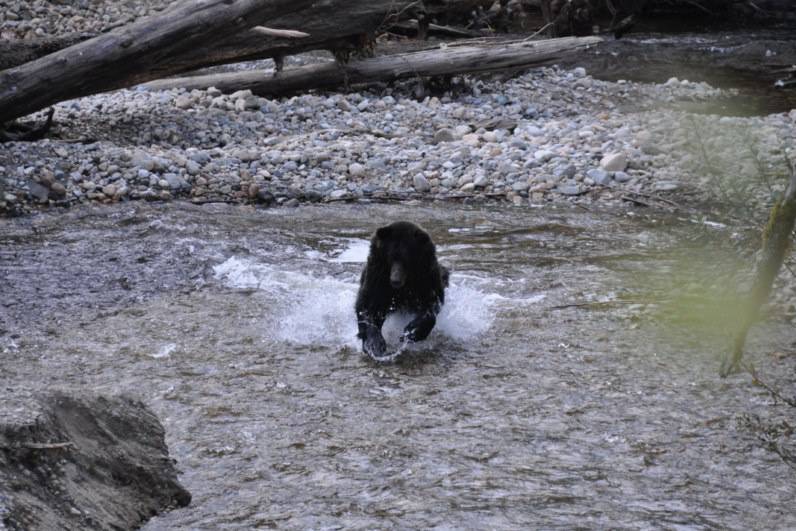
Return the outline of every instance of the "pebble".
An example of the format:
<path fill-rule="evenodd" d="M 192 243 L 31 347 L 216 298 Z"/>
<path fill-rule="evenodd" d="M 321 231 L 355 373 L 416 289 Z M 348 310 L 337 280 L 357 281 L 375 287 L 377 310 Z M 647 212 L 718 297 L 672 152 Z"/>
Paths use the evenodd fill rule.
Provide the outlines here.
<path fill-rule="evenodd" d="M 653 186 L 654 191 L 672 191 L 678 189 L 679 187 L 678 183 L 670 181 L 658 181 Z"/>
<path fill-rule="evenodd" d="M 559 185 L 556 189 L 557 192 L 563 195 L 572 196 L 580 195 L 584 192 L 579 185 Z"/>
<path fill-rule="evenodd" d="M 604 170 L 600 169 L 592 169 L 586 172 L 587 177 L 591 179 L 594 183 L 603 186 L 608 185 L 612 177 L 609 173 Z"/>
<path fill-rule="evenodd" d="M 627 157 L 624 153 L 609 153 L 602 158 L 600 162 L 600 168 L 608 172 L 624 171 L 627 167 L 628 164 Z"/>
<path fill-rule="evenodd" d="M 481 143 L 480 136 L 475 133 L 469 133 L 471 134 L 466 134 L 462 136 L 462 142 L 467 145 L 472 146 L 477 146 Z"/>
<path fill-rule="evenodd" d="M 413 185 L 416 191 L 421 192 L 428 192 L 431 188 L 430 184 L 426 177 L 422 174 L 416 174 L 413 179 Z"/>
<path fill-rule="evenodd" d="M 627 182 L 631 180 L 631 176 L 628 174 L 622 171 L 618 171 L 613 174 L 613 177 L 616 182 L 623 183 Z"/>
<path fill-rule="evenodd" d="M 456 140 L 456 137 L 451 129 L 444 128 L 437 131 L 434 136 L 434 143 L 449 142 Z"/>
<path fill-rule="evenodd" d="M 365 166 L 359 163 L 353 163 L 349 165 L 348 170 L 349 174 L 354 177 L 358 177 L 364 175 L 366 170 Z"/>

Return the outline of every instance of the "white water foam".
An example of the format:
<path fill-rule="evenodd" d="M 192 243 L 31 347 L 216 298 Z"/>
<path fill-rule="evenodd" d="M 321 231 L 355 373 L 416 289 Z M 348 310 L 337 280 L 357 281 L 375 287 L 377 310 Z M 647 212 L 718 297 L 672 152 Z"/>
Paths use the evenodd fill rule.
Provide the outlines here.
<path fill-rule="evenodd" d="M 362 239 L 348 239 L 348 245 L 338 254 L 328 260 L 332 262 L 343 263 L 366 263 L 370 248 L 370 242 Z"/>
<path fill-rule="evenodd" d="M 170 357 L 172 353 L 177 349 L 177 345 L 173 343 L 168 343 L 160 347 L 158 351 L 150 354 L 151 357 L 157 359 L 162 358 L 166 358 Z"/>
<path fill-rule="evenodd" d="M 256 289 L 270 295 L 273 300 L 263 307 L 264 318 L 275 323 L 268 336 L 274 340 L 304 345 L 322 345 L 359 347 L 354 307 L 358 285 L 358 271 L 343 279 L 307 272 L 286 271 L 277 266 L 257 262 L 248 258 L 231 257 L 214 268 L 215 276 L 229 287 Z M 517 303 L 536 302 L 540 298 L 525 301 L 509 299 L 498 294 L 486 292 L 485 279 L 468 275 L 454 275 L 450 286 L 446 291 L 446 300 L 430 339 L 440 335 L 460 343 L 466 343 L 486 333 L 494 322 L 497 303 Z M 398 313 L 389 315 L 382 331 L 389 345 L 397 345 L 404 326 L 412 319 L 411 315 Z M 352 241 L 351 245 L 333 260 L 338 262 L 363 261 L 368 256 L 364 240 Z"/>

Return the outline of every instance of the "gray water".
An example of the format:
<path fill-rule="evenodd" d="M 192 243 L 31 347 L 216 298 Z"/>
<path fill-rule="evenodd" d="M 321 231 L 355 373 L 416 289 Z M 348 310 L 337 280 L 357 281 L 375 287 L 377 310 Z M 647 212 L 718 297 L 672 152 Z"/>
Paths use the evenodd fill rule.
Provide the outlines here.
<path fill-rule="evenodd" d="M 557 528 L 782 529 L 795 527 L 796 473 L 751 426 L 757 421 L 794 425 L 794 410 L 778 404 L 746 375 L 717 378 L 717 350 L 697 335 L 658 322 L 651 295 L 674 276 L 677 255 L 705 252 L 729 239 L 733 229 L 692 220 L 595 211 L 442 205 L 343 205 L 264 210 L 238 206 L 134 203 L 0 221 L 0 285 L 3 295 L 0 366 L 3 390 L 64 388 L 127 393 L 139 397 L 161 417 L 184 484 L 193 494 L 192 506 L 152 519 L 144 529 L 508 529 Z M 369 236 L 378 226 L 399 219 L 411 219 L 428 229 L 438 246 L 440 261 L 453 270 L 445 308 L 429 340 L 412 346 L 394 365 L 379 365 L 363 357 L 356 342 L 353 303 Z M 790 325 L 769 324 L 753 337 L 748 354 L 769 382 L 793 391 L 796 363 L 792 350 Z M 388 341 L 395 346 L 400 318 L 386 324 Z"/>

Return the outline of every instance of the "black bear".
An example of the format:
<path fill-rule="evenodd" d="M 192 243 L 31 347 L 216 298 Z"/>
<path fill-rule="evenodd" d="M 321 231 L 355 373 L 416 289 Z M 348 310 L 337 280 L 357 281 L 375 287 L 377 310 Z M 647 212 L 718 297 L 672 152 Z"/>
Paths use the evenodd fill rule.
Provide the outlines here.
<path fill-rule="evenodd" d="M 426 232 L 416 225 L 409 222 L 396 222 L 377 230 L 371 240 L 369 255 L 361 277 L 355 308 L 358 321 L 358 337 L 362 340 L 364 352 L 378 361 L 391 358 L 386 353 L 386 344 L 381 330 L 388 313 L 401 310 L 410 312 L 415 316 L 404 330 L 402 341 L 420 341 L 427 337 L 435 325 L 437 316 L 444 301 L 444 290 L 448 283 L 449 270 L 437 263 L 435 246 Z"/>

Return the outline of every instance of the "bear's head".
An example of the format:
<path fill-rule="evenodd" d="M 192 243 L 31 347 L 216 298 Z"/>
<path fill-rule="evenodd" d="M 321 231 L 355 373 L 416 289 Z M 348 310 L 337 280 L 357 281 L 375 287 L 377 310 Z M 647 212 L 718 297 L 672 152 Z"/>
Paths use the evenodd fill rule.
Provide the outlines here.
<path fill-rule="evenodd" d="M 371 256 L 380 264 L 388 271 L 390 284 L 392 288 L 397 290 L 403 288 L 407 281 L 419 275 L 427 275 L 436 262 L 435 249 L 430 237 L 427 233 L 415 224 L 408 222 L 396 222 L 377 230 L 371 242 Z"/>

